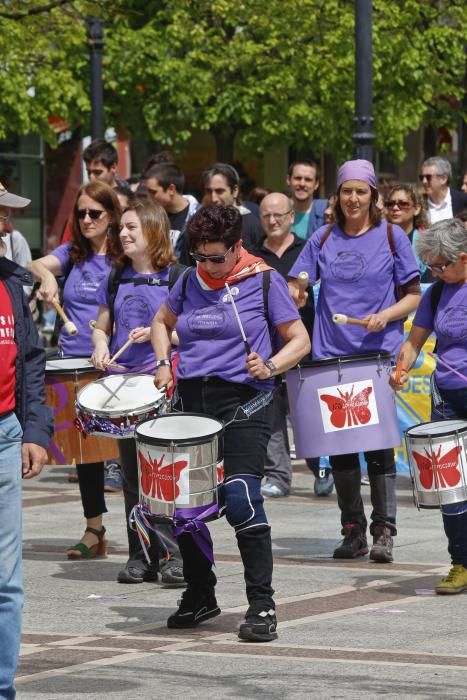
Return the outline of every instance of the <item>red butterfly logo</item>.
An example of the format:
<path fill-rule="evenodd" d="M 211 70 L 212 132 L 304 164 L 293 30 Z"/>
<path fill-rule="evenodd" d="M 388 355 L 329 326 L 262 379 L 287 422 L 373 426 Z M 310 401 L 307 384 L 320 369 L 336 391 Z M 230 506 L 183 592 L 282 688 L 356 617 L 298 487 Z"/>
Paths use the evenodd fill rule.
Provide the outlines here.
<path fill-rule="evenodd" d="M 144 495 L 166 501 L 174 501 L 180 494 L 178 483 L 180 478 L 181 472 L 187 467 L 188 462 L 184 460 L 179 461 L 162 466 L 166 454 L 163 454 L 160 460 L 152 460 L 149 454 L 147 460 L 140 450 L 138 452 L 141 475 L 141 485 Z M 175 476 L 175 481 L 173 478 L 173 472 Z"/>
<path fill-rule="evenodd" d="M 434 483 L 435 488 L 455 487 L 461 479 L 461 474 L 458 468 L 458 459 L 461 451 L 461 447 L 455 447 L 450 450 L 441 458 L 441 445 L 437 452 L 430 453 L 425 449 L 426 457 L 414 451 L 412 453 L 418 466 L 421 486 L 426 489 L 430 489 Z"/>
<path fill-rule="evenodd" d="M 224 466 L 223 462 L 217 465 L 217 483 L 221 483 L 223 481 L 224 477 Z"/>
<path fill-rule="evenodd" d="M 344 427 L 347 423 L 349 427 L 368 423 L 371 418 L 371 412 L 368 407 L 369 403 L 369 396 L 373 390 L 372 386 L 365 388 L 353 397 L 354 385 L 350 391 L 342 392 L 337 388 L 339 396 L 335 396 L 327 394 L 320 395 L 320 399 L 326 403 L 331 413 L 331 422 L 334 427 L 339 428 Z"/>

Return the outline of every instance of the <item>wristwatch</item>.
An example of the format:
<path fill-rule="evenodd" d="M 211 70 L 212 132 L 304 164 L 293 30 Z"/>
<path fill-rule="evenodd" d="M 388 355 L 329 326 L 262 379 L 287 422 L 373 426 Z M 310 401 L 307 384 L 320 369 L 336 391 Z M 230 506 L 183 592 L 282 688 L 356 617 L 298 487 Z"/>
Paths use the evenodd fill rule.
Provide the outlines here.
<path fill-rule="evenodd" d="M 264 363 L 266 367 L 270 370 L 271 374 L 270 376 L 273 377 L 277 375 L 278 373 L 277 367 L 275 365 L 272 361 L 272 360 L 269 359 Z"/>
<path fill-rule="evenodd" d="M 162 366 L 167 366 L 171 367 L 172 364 L 170 359 L 164 359 L 156 361 L 156 368 L 158 368 Z"/>

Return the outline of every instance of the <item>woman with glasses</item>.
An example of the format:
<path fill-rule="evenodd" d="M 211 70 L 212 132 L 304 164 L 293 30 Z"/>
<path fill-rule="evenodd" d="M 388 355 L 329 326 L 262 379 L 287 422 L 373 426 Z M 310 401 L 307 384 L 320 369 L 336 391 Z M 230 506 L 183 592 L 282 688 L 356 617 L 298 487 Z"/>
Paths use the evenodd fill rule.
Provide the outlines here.
<path fill-rule="evenodd" d="M 308 335 L 288 292 L 286 284 L 280 273 L 267 267 L 262 259 L 249 254 L 241 245 L 242 216 L 236 207 L 213 204 L 202 208 L 194 214 L 187 227 L 189 249 L 197 265 L 183 281 L 178 281 L 152 323 L 152 339 L 157 358 L 156 387 L 172 387 L 173 381 L 170 365 L 170 336 L 175 327 L 179 338 L 178 391 L 183 410 L 212 415 L 225 423 L 224 446 L 224 489 L 226 519 L 234 529 L 243 564 L 249 606 L 244 623 L 240 626 L 239 638 L 251 641 L 271 641 L 277 637 L 272 584 L 272 555 L 270 529 L 264 509 L 261 488 L 267 446 L 271 432 L 274 377 L 295 365 L 310 349 Z M 216 580 L 211 563 L 194 542 L 190 534 L 184 533 L 179 538 L 187 587 L 178 610 L 169 617 L 167 623 L 169 628 L 190 628 L 220 613 L 214 592 Z M 276 334 L 283 344 L 279 352 L 274 349 L 270 334 Z M 235 311 L 239 314 L 246 338 L 244 343 Z"/>
<path fill-rule="evenodd" d="M 437 338 L 437 365 L 432 378 L 432 410 L 431 419 L 435 421 L 454 419 L 467 420 L 467 231 L 462 222 L 456 219 L 447 219 L 431 226 L 417 241 L 417 251 L 421 260 L 426 263 L 438 281 L 427 289 L 417 310 L 409 336 L 400 351 L 402 370 L 399 378 L 394 372 L 390 381 L 395 390 L 401 390 L 408 380 L 408 374 L 430 334 L 434 331 Z M 467 590 L 467 501 L 442 506 L 443 523 L 448 542 L 448 549 L 452 562 L 452 567 L 448 575 L 442 579 L 436 588 L 437 594 L 456 594 Z"/>
<path fill-rule="evenodd" d="M 408 236 L 416 256 L 415 246 L 418 237 L 423 230 L 428 226 L 428 222 L 422 199 L 419 197 L 414 188 L 407 184 L 397 183 L 391 187 L 387 194 L 387 197 L 384 203 L 386 219 L 393 224 L 396 224 L 402 228 Z M 422 282 L 432 282 L 433 279 L 426 265 L 419 261 L 416 255 L 420 270 Z"/>
<path fill-rule="evenodd" d="M 352 160 L 343 164 L 338 171 L 335 216 L 336 222 L 332 228 L 325 226 L 317 230 L 309 240 L 289 273 L 291 293 L 300 307 L 305 302 L 297 281 L 300 271 L 307 271 L 311 285 L 320 279 L 320 288 L 316 310 L 312 341 L 312 355 L 315 360 L 383 352 L 397 354 L 403 339 L 403 319 L 418 306 L 420 295 L 419 270 L 407 236 L 399 226 L 390 226 L 382 220 L 381 211 L 377 206 L 378 194 L 376 177 L 372 163 L 365 160 Z M 396 469 L 393 448 L 364 452 L 368 468 L 372 506 L 370 530 L 374 542 L 369 556 L 374 562 L 392 562 L 393 537 L 396 533 Z M 330 459 L 341 517 L 343 541 L 334 551 L 334 558 L 350 559 L 366 555 L 368 551 L 366 533 L 367 523 L 361 493 L 361 477 L 359 457 L 357 449 L 355 453 L 334 455 Z M 332 317 L 337 313 L 362 319 L 366 326 L 336 325 Z"/>
<path fill-rule="evenodd" d="M 170 222 L 162 206 L 151 200 L 131 203 L 121 216 L 119 237 L 109 242 L 109 253 L 116 267 L 110 275 L 118 274 L 118 281 L 109 285 L 109 274 L 104 278 L 97 292 L 96 298 L 99 308 L 92 340 L 94 347 L 92 358 L 94 365 L 102 371 L 153 374 L 156 369 L 156 362 L 150 339 L 151 322 L 158 309 L 166 300 L 171 286 L 186 267 L 176 264 L 170 239 Z M 163 584 L 185 586 L 177 543 L 174 538 L 171 526 L 161 524 L 162 535 L 167 544 L 169 558 L 160 557 L 157 545 L 153 549 L 151 566 L 147 563 L 136 532 L 128 526 L 128 517 L 139 499 L 137 460 L 135 439 L 118 440 L 123 482 L 129 552 L 129 560 L 118 576 L 119 583 L 138 583 L 157 580 L 159 570 Z M 115 370 L 109 364 L 110 358 L 131 338 L 134 343 L 124 351 L 118 359 L 119 369 Z"/>
<path fill-rule="evenodd" d="M 111 266 L 108 250 L 109 241 L 117 238 L 121 213 L 119 201 L 113 189 L 99 180 L 84 185 L 80 188 L 73 211 L 71 241 L 60 246 L 51 253 L 31 263 L 28 267 L 41 284 L 36 296 L 45 301 L 51 302 L 58 297 L 57 278 L 64 278 L 63 293 L 63 306 L 68 318 L 76 325 L 77 335 L 70 335 L 61 327 L 59 338 L 60 356 L 77 358 L 90 357 L 93 351 L 90 322 L 96 318 L 98 309 L 97 292 L 102 281 L 109 273 Z M 78 480 L 86 523 L 85 531 L 79 543 L 69 548 L 66 555 L 71 559 L 87 559 L 106 554 L 107 546 L 103 524 L 103 513 L 107 512 L 104 495 L 104 462 L 77 464 Z"/>

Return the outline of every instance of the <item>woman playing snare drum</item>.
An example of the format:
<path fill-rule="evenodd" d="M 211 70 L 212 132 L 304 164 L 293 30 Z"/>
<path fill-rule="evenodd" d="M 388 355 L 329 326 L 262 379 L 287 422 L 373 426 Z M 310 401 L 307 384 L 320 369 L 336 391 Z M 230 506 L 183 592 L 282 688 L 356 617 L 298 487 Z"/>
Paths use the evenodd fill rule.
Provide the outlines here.
<path fill-rule="evenodd" d="M 338 171 L 335 213 L 336 224 L 318 229 L 309 240 L 290 272 L 290 277 L 297 278 L 301 271 L 308 271 L 310 283 L 321 281 L 312 341 L 313 360 L 381 352 L 397 353 L 403 338 L 402 319 L 417 307 L 420 297 L 419 271 L 408 237 L 398 226 L 388 227 L 376 205 L 378 197 L 377 184 L 373 165 L 364 159 L 345 162 Z M 392 562 L 392 536 L 396 535 L 396 496 L 395 489 L 396 471 L 393 448 L 365 452 L 369 476 L 373 509 L 370 528 L 374 540 L 369 558 L 378 562 Z M 330 456 L 341 517 L 343 540 L 333 553 L 335 558 L 352 558 L 365 555 L 368 551 L 366 532 L 367 523 L 361 496 L 361 477 L 358 453 Z M 334 324 L 333 317 L 337 313 L 364 319 L 366 327 Z M 289 284 L 292 295 L 300 306 L 305 302 L 295 278 Z M 398 301 L 400 289 L 403 297 Z"/>
<path fill-rule="evenodd" d="M 37 297 L 50 302 L 58 296 L 57 277 L 65 277 L 63 292 L 63 303 L 66 314 L 78 329 L 78 333 L 73 336 L 67 334 L 62 327 L 59 338 L 60 352 L 63 357 L 89 357 L 93 349 L 89 322 L 96 318 L 98 306 L 96 293 L 102 280 L 108 275 L 111 265 L 107 252 L 109 241 L 117 238 L 121 211 L 117 196 L 111 187 L 99 181 L 95 181 L 80 187 L 73 211 L 71 242 L 61 245 L 51 253 L 30 264 L 29 268 L 41 282 Z M 77 464 L 78 479 L 86 524 L 86 528 L 81 541 L 67 550 L 67 557 L 73 559 L 92 558 L 106 553 L 107 543 L 104 538 L 103 513 L 107 512 L 104 495 L 104 462 Z"/>
<path fill-rule="evenodd" d="M 117 267 L 111 274 L 112 282 L 109 289 L 109 276 L 104 277 L 96 296 L 99 309 L 93 336 L 94 350 L 92 358 L 97 369 L 113 371 L 108 365 L 110 357 L 131 337 L 134 343 L 120 355 L 118 362 L 125 373 L 155 373 L 155 359 L 150 340 L 150 325 L 153 317 L 167 298 L 171 280 L 186 268 L 179 265 L 173 265 L 175 261 L 169 236 L 170 224 L 164 209 L 157 203 L 147 200 L 130 204 L 121 217 L 119 239 L 114 239 L 109 247 L 109 253 Z M 129 559 L 126 565 L 118 574 L 118 581 L 122 583 L 136 583 L 157 579 L 160 568 L 162 583 L 185 586 L 178 548 L 169 525 L 160 526 L 169 551 L 169 557 L 166 561 L 160 556 L 156 546 L 151 567 L 147 563 L 136 532 L 128 527 L 128 517 L 138 501 L 138 475 L 135 439 L 118 439 L 122 472 L 129 547 Z"/>
<path fill-rule="evenodd" d="M 262 260 L 251 255 L 241 245 L 241 216 L 235 207 L 210 205 L 199 209 L 190 220 L 187 230 L 189 249 L 198 266 L 183 280 L 179 280 L 153 321 L 152 336 L 158 362 L 156 387 L 171 386 L 173 382 L 170 364 L 170 335 L 175 326 L 179 339 L 178 390 L 183 410 L 213 415 L 226 423 L 224 439 L 225 501 L 227 521 L 234 528 L 243 564 L 249 607 L 239 633 L 241 640 L 269 641 L 277 637 L 272 584 L 272 556 L 270 530 L 264 510 L 261 488 L 267 445 L 271 433 L 272 405 L 271 400 L 275 375 L 288 369 L 309 352 L 310 345 L 307 333 L 290 298 L 285 281 L 275 270 L 269 270 Z M 220 613 L 214 591 L 216 580 L 211 563 L 196 545 L 190 534 L 184 533 L 178 538 L 188 587 L 177 611 L 167 619 L 169 628 L 190 628 Z M 270 333 L 275 328 L 285 344 L 279 352 L 273 351 Z M 246 348 L 237 323 L 231 297 L 239 313 L 251 351 Z M 229 283 L 232 297 L 227 294 L 225 283 Z M 265 274 L 270 286 L 265 294 Z"/>
<path fill-rule="evenodd" d="M 403 369 L 399 378 L 394 372 L 391 377 L 391 384 L 395 390 L 400 390 L 408 380 L 408 373 L 415 363 L 419 353 L 432 331 L 436 332 L 438 364 L 432 378 L 432 407 L 431 420 L 436 421 L 450 419 L 467 420 L 467 231 L 462 222 L 456 219 L 449 219 L 433 224 L 416 242 L 418 256 L 429 268 L 438 281 L 427 289 L 418 308 L 408 339 L 402 346 L 400 355 Z M 440 594 L 455 594 L 467 590 L 467 501 L 442 506 L 443 523 L 448 542 L 448 549 L 452 562 L 452 567 L 448 575 L 440 581 L 435 591 Z"/>

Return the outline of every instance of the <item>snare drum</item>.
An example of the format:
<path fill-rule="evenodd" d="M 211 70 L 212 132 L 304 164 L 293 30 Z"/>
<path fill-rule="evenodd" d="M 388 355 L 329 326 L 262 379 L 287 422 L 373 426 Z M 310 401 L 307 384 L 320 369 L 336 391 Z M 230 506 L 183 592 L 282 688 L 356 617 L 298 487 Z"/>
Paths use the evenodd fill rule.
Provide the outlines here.
<path fill-rule="evenodd" d="M 80 390 L 86 385 L 95 380 L 99 373 L 86 358 L 55 358 L 47 361 L 45 372 L 45 387 L 47 404 L 54 410 L 54 433 L 48 451 L 48 459 L 50 464 L 71 464 L 75 462 L 79 464 L 98 462 L 118 458 L 118 450 L 114 444 L 83 436 L 74 424 L 76 418 L 75 401 Z"/>
<path fill-rule="evenodd" d="M 217 504 L 218 500 L 217 486 L 223 479 L 223 440 L 224 424 L 220 421 L 207 415 L 191 413 L 173 413 L 146 420 L 138 424 L 135 430 L 137 453 L 140 502 L 146 505 L 152 514 L 190 519 L 190 514 L 193 510 Z"/>
<path fill-rule="evenodd" d="M 444 505 L 461 502 L 467 500 L 467 422 L 462 420 L 447 420 L 441 421 L 422 423 L 411 428 L 405 432 L 408 459 L 414 492 L 415 505 L 419 508 L 438 508 Z"/>
<path fill-rule="evenodd" d="M 372 353 L 363 355 L 346 356 L 309 362 L 298 366 L 286 373 L 287 391 L 297 457 L 305 458 L 361 452 L 393 448 L 400 445 L 401 439 L 397 417 L 394 393 L 389 384 L 389 377 L 391 370 L 391 353 Z"/>
<path fill-rule="evenodd" d="M 107 376 L 89 384 L 78 393 L 76 404 L 77 416 L 84 431 L 90 435 L 121 439 L 132 438 L 137 421 L 156 415 L 161 407 L 165 402 L 165 395 L 154 386 L 154 376 L 146 374 L 116 374 Z"/>

